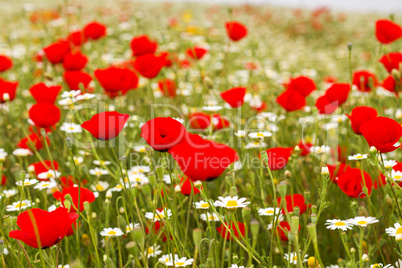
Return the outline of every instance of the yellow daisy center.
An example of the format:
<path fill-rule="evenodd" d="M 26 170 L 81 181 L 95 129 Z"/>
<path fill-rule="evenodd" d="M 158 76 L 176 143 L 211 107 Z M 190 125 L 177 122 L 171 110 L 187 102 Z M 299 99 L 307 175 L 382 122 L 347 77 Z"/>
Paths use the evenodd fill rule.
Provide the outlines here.
<path fill-rule="evenodd" d="M 343 226 L 347 225 L 343 222 L 339 221 L 340 222 L 337 222 L 333 225 L 338 226 Z"/>
<path fill-rule="evenodd" d="M 96 170 L 95 175 L 101 175 L 103 174 L 99 171 L 97 171 Z"/>
<path fill-rule="evenodd" d="M 31 184 L 30 182 L 24 182 L 23 186 L 24 184 L 24 186 L 28 185 L 32 185 Z"/>
<path fill-rule="evenodd" d="M 217 219 L 213 216 L 210 216 L 207 218 L 211 221 Z"/>
<path fill-rule="evenodd" d="M 255 136 L 259 137 L 263 137 L 265 136 L 261 133 L 257 133 L 257 135 Z"/>
<path fill-rule="evenodd" d="M 154 251 L 150 246 L 148 249 L 148 255 L 155 253 L 154 252 Z"/>
<path fill-rule="evenodd" d="M 181 265 L 179 266 L 186 264 L 183 262 L 179 262 L 174 264 L 179 265 Z"/>
<path fill-rule="evenodd" d="M 372 267 L 382 267 L 380 265 L 376 263 L 375 265 L 374 263 Z"/>
<path fill-rule="evenodd" d="M 356 222 L 360 225 L 364 225 L 368 223 L 367 222 L 363 220 Z"/>
<path fill-rule="evenodd" d="M 70 130 L 74 130 L 76 128 L 72 127 L 67 128 Z"/>
<path fill-rule="evenodd" d="M 110 231 L 106 234 L 111 235 L 115 235 L 117 233 L 114 231 Z"/>
<path fill-rule="evenodd" d="M 145 152 L 145 148 L 142 148 L 138 151 L 141 152 Z"/>
<path fill-rule="evenodd" d="M 359 159 L 363 158 L 363 156 L 361 155 L 359 155 L 354 158 Z"/>
<path fill-rule="evenodd" d="M 160 220 L 164 218 L 164 215 L 162 214 L 157 214 L 156 213 L 155 218 Z"/>
<path fill-rule="evenodd" d="M 19 203 L 15 205 L 16 208 L 20 208 L 26 206 L 26 203 Z"/>
<path fill-rule="evenodd" d="M 402 227 L 400 227 L 396 230 L 396 234 L 402 234 Z"/>
<path fill-rule="evenodd" d="M 265 212 L 268 214 L 273 214 L 275 212 L 273 210 L 269 209 Z"/>
<path fill-rule="evenodd" d="M 202 203 L 200 207 L 203 208 L 209 208 L 209 204 L 207 203 L 203 203 L 203 205 Z"/>
<path fill-rule="evenodd" d="M 114 188 L 119 189 L 124 187 L 120 184 L 118 185 Z"/>
<path fill-rule="evenodd" d="M 50 185 L 48 184 L 42 184 L 42 187 L 48 187 Z"/>
<path fill-rule="evenodd" d="M 297 261 L 297 256 L 296 254 L 293 258 L 294 261 Z"/>
<path fill-rule="evenodd" d="M 400 175 L 395 175 L 394 178 L 395 179 L 399 180 L 400 178 L 401 180 L 402 176 Z"/>
<path fill-rule="evenodd" d="M 103 191 L 104 189 L 104 187 L 102 185 L 98 184 L 97 186 L 96 184 L 96 189 L 99 191 Z"/>
<path fill-rule="evenodd" d="M 228 200 L 226 206 L 229 207 L 237 207 L 238 205 L 237 201 L 233 200 L 229 200 L 229 202 Z"/>

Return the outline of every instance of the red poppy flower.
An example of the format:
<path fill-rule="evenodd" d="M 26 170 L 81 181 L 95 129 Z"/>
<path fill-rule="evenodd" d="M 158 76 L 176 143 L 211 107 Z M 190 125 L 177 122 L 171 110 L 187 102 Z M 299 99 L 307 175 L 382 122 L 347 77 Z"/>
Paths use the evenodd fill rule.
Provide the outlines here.
<path fill-rule="evenodd" d="M 32 86 L 29 90 L 32 95 L 38 104 L 39 103 L 49 103 L 54 104 L 60 91 L 61 91 L 62 87 L 58 85 L 51 86 L 47 86 L 45 83 L 41 82 Z"/>
<path fill-rule="evenodd" d="M 247 28 L 242 24 L 238 22 L 234 21 L 230 22 L 227 22 L 225 25 L 228 36 L 232 41 L 238 41 L 245 37 L 247 34 Z"/>
<path fill-rule="evenodd" d="M 364 182 L 363 182 L 361 170 L 358 168 L 348 168 L 347 170 L 340 175 L 337 181 L 337 183 L 340 189 L 346 194 L 351 197 L 357 198 L 358 197 L 362 198 L 366 196 L 365 195 L 360 193 L 364 192 L 363 191 Z M 368 194 L 370 195 L 372 187 L 372 180 L 369 174 L 364 171 L 363 172 L 364 176 L 365 184 L 368 190 Z"/>
<path fill-rule="evenodd" d="M 89 39 L 96 40 L 106 35 L 106 26 L 98 22 L 91 22 L 85 26 L 83 30 L 85 39 Z"/>
<path fill-rule="evenodd" d="M 136 57 L 150 53 L 150 54 L 154 54 L 156 51 L 158 45 L 157 42 L 153 41 L 150 40 L 147 35 L 139 35 L 141 36 L 134 37 L 131 42 L 131 47 L 133 54 L 134 57 Z"/>
<path fill-rule="evenodd" d="M 92 77 L 88 74 L 84 72 L 80 71 L 65 71 L 63 75 L 64 79 L 71 90 L 80 90 L 80 89 L 79 85 L 82 84 L 83 88 L 87 89 L 89 84 L 92 80 Z"/>
<path fill-rule="evenodd" d="M 268 158 L 268 165 L 271 170 L 276 170 L 283 169 L 286 165 L 291 155 L 293 148 L 289 147 L 290 148 L 279 147 L 275 147 L 277 148 L 273 148 L 266 150 L 266 151 Z"/>
<path fill-rule="evenodd" d="M 60 178 L 61 185 L 62 189 L 70 187 L 74 187 L 74 185 L 78 185 L 79 181 L 72 176 L 70 175 L 68 176 L 64 176 Z M 81 187 L 87 184 L 87 180 L 81 180 Z"/>
<path fill-rule="evenodd" d="M 360 91 L 364 92 L 368 92 L 376 88 L 378 84 L 377 78 L 376 78 L 375 74 L 371 73 L 367 71 L 355 71 L 353 75 L 353 85 L 355 85 L 358 89 Z"/>
<path fill-rule="evenodd" d="M 399 123 L 392 119 L 385 117 L 377 117 L 360 126 L 360 130 L 362 134 L 368 143 L 369 147 L 373 146 L 382 153 L 390 152 L 395 150 L 401 146 L 399 141 L 402 136 L 402 127 Z"/>
<path fill-rule="evenodd" d="M 39 175 L 41 173 L 46 172 L 49 170 L 53 170 L 53 166 L 55 170 L 58 170 L 59 166 L 58 162 L 57 161 L 53 161 L 53 165 L 52 166 L 52 162 L 49 160 L 44 160 L 46 161 L 33 163 L 28 166 L 28 170 L 29 172 L 33 172 L 37 175 Z"/>
<path fill-rule="evenodd" d="M 127 68 L 121 68 L 112 66 L 105 69 L 99 69 L 95 70 L 95 76 L 104 89 L 106 94 L 110 97 L 115 97 L 119 95 L 119 91 L 123 96 L 131 89 L 135 89 L 138 85 L 138 78 L 136 74 L 132 71 Z"/>
<path fill-rule="evenodd" d="M 374 108 L 363 106 L 358 106 L 360 107 L 356 107 L 352 110 L 351 115 L 347 115 L 351 122 L 351 124 L 353 131 L 357 134 L 361 135 L 360 127 L 365 123 L 377 117 L 377 112 Z"/>
<path fill-rule="evenodd" d="M 87 64 L 88 60 L 87 56 L 83 54 L 79 51 L 75 51 L 77 52 L 71 52 L 65 56 L 63 63 L 63 68 L 67 71 L 78 71 L 84 68 L 85 68 L 86 64 Z"/>
<path fill-rule="evenodd" d="M 200 191 L 197 187 L 196 188 L 190 179 L 186 177 L 182 177 L 180 181 L 181 188 L 181 192 L 183 195 L 190 196 L 193 191 L 194 196 L 195 195 L 201 192 Z"/>
<path fill-rule="evenodd" d="M 304 213 L 307 209 L 307 205 L 305 204 L 305 200 L 303 195 L 301 194 L 294 194 L 292 195 L 288 195 L 285 197 L 286 203 L 286 205 L 288 213 L 293 212 L 294 208 L 295 207 L 299 207 L 300 211 L 300 214 Z M 278 206 L 279 206 L 281 202 L 281 198 L 280 196 L 277 200 Z M 282 208 L 282 213 L 285 214 L 285 210 L 283 209 Z"/>
<path fill-rule="evenodd" d="M 376 189 L 383 186 L 387 184 L 387 181 L 385 176 L 381 173 L 377 180 L 375 180 L 374 187 Z M 398 163 L 391 168 L 395 171 L 402 171 L 402 162 L 396 162 Z M 402 182 L 399 182 L 398 185 L 402 187 Z"/>
<path fill-rule="evenodd" d="M 286 111 L 290 112 L 303 109 L 303 108 L 306 104 L 306 101 L 303 95 L 296 91 L 287 89 L 289 90 L 284 91 L 277 99 L 277 103 L 281 105 Z"/>
<path fill-rule="evenodd" d="M 154 150 L 159 151 L 167 151 L 178 144 L 179 144 L 186 138 L 187 132 L 183 124 L 176 120 L 172 118 L 168 117 L 157 117 L 146 122 L 141 128 L 141 135 L 145 140 Z"/>
<path fill-rule="evenodd" d="M 200 112 L 196 112 L 198 113 L 193 113 L 188 115 L 189 122 L 192 129 L 206 129 L 210 126 L 211 122 L 211 116 L 208 114 Z"/>
<path fill-rule="evenodd" d="M 394 69 L 399 70 L 399 66 L 401 62 L 402 64 L 402 53 L 398 52 L 393 52 L 382 56 L 380 60 L 379 60 L 383 65 L 390 74 L 393 68 Z"/>
<path fill-rule="evenodd" d="M 201 58 L 209 51 L 204 48 L 195 46 L 192 48 L 187 49 L 186 54 L 192 58 L 193 59 L 198 59 L 196 60 L 203 59 Z"/>
<path fill-rule="evenodd" d="M 301 151 L 300 155 L 302 156 L 306 156 L 311 153 L 310 149 L 313 145 L 313 144 L 309 142 L 303 143 L 305 142 L 301 141 L 298 144 L 298 145 L 301 150 Z"/>
<path fill-rule="evenodd" d="M 13 64 L 12 60 L 8 57 L 4 55 L 0 55 L 0 72 L 2 72 L 6 71 L 11 68 L 12 68 Z"/>
<path fill-rule="evenodd" d="M 214 131 L 229 127 L 230 126 L 230 122 L 223 116 L 219 114 L 213 114 L 212 119 L 213 129 Z"/>
<path fill-rule="evenodd" d="M 36 133 L 33 133 L 29 135 L 29 136 L 22 139 L 21 139 L 17 145 L 20 148 L 33 150 L 32 145 L 37 150 L 41 150 L 44 146 L 43 141 L 44 143 L 44 138 Z M 50 141 L 48 137 L 47 136 L 46 141 L 49 147 L 50 145 Z"/>
<path fill-rule="evenodd" d="M 60 120 L 61 114 L 61 113 L 58 107 L 53 104 L 49 103 L 37 103 L 32 106 L 29 111 L 29 118 L 34 122 L 36 126 L 43 128 L 47 128 L 54 125 Z"/>
<path fill-rule="evenodd" d="M 377 20 L 376 23 L 375 27 L 376 33 L 376 37 L 379 42 L 383 44 L 389 44 L 402 37 L 402 28 L 397 24 L 389 20 L 383 19 L 381 20 Z"/>
<path fill-rule="evenodd" d="M 166 62 L 166 60 L 165 56 L 156 56 L 152 54 L 146 54 L 136 58 L 134 66 L 136 70 L 140 73 L 141 76 L 151 79 L 157 76 L 162 68 L 163 68 Z"/>
<path fill-rule="evenodd" d="M 244 87 L 235 87 L 237 88 L 232 88 L 220 94 L 223 100 L 229 104 L 232 108 L 236 108 L 241 106 L 244 102 L 244 97 L 246 93 L 246 88 Z"/>
<path fill-rule="evenodd" d="M 316 88 L 316 86 L 313 80 L 307 77 L 303 76 L 298 76 L 300 77 L 292 78 L 291 78 L 290 82 L 287 86 L 287 90 L 293 90 L 299 93 L 304 97 L 306 97 L 312 93 Z"/>
<path fill-rule="evenodd" d="M 179 144 L 175 146 L 168 151 L 176 161 L 185 175 L 193 181 L 202 180 L 200 181 L 212 180 L 220 176 L 230 164 L 238 160 L 238 156 L 236 151 L 228 146 L 223 144 L 220 144 L 202 139 L 199 135 L 193 134 L 189 134 L 188 137 Z"/>
<path fill-rule="evenodd" d="M 16 95 L 16 91 L 18 86 L 18 81 L 14 82 L 3 80 L 1 77 L 0 79 L 0 103 L 3 103 L 7 101 L 13 101 Z"/>
<path fill-rule="evenodd" d="M 173 98 L 176 96 L 176 85 L 175 81 L 168 79 L 163 79 L 165 80 L 160 80 L 158 83 L 159 90 L 166 96 L 169 96 Z"/>
<path fill-rule="evenodd" d="M 281 221 L 277 227 L 277 234 L 278 232 L 282 241 L 288 241 L 288 233 L 290 232 L 291 228 L 288 222 L 286 221 Z M 301 226 L 299 224 L 299 229 L 297 230 L 300 230 Z M 283 231 L 284 229 L 286 232 L 286 233 Z"/>
<path fill-rule="evenodd" d="M 170 52 L 168 52 L 164 51 L 166 52 L 162 52 L 158 55 L 164 57 L 165 59 L 165 66 L 167 67 L 171 67 L 172 65 L 172 58 L 170 54 L 168 53 Z"/>
<path fill-rule="evenodd" d="M 341 163 L 338 167 L 334 165 L 327 165 L 328 168 L 330 173 L 330 178 L 332 181 L 336 183 L 339 178 L 344 172 L 350 168 L 350 167 L 345 164 L 346 163 Z"/>
<path fill-rule="evenodd" d="M 69 42 L 76 46 L 80 46 L 86 42 L 85 37 L 83 32 L 79 30 L 80 31 L 75 31 L 70 33 L 67 38 Z"/>
<path fill-rule="evenodd" d="M 350 89 L 350 84 L 344 83 L 337 83 L 333 84 L 327 89 L 325 94 L 326 98 L 329 102 L 330 103 L 334 103 L 336 102 L 338 106 L 339 106 L 346 102 L 351 88 Z"/>
<path fill-rule="evenodd" d="M 7 180 L 6 176 L 4 175 L 3 174 L 0 184 L 4 186 L 6 184 Z"/>
<path fill-rule="evenodd" d="M 39 248 L 39 246 L 43 249 L 51 247 L 61 241 L 65 236 L 68 230 L 76 220 L 78 218 L 78 214 L 74 213 L 70 213 L 64 208 L 60 207 L 54 211 L 50 212 L 37 208 L 30 209 L 21 213 L 17 218 L 17 224 L 20 228 L 20 230 L 16 230 L 9 232 L 9 237 L 22 241 L 26 244 L 34 248 Z M 40 241 L 40 244 L 37 242 Z"/>
<path fill-rule="evenodd" d="M 384 80 L 382 84 L 382 87 L 388 91 L 389 91 L 396 94 L 397 96 L 396 87 L 396 83 L 392 75 L 390 75 L 385 79 Z M 400 79 L 400 83 L 402 84 L 402 79 Z"/>
<path fill-rule="evenodd" d="M 234 239 L 231 234 L 231 230 L 232 231 L 235 237 L 238 238 L 241 236 L 244 237 L 245 233 L 245 227 L 243 223 L 239 222 L 237 222 L 237 226 L 236 228 L 236 223 L 233 222 L 231 223 L 226 222 L 225 224 L 229 229 L 229 230 L 222 224 L 221 226 L 216 228 L 217 230 L 223 238 L 225 238 L 229 241 L 233 241 Z M 240 235 L 238 231 L 238 229 L 240 231 Z"/>
<path fill-rule="evenodd" d="M 249 107 L 253 110 L 256 110 L 258 114 L 259 113 L 266 111 L 267 107 L 267 103 L 265 101 L 261 101 L 261 105 L 259 107 L 255 106 L 253 106 Z"/>
<path fill-rule="evenodd" d="M 111 112 L 105 112 L 99 113 L 93 116 L 90 120 L 85 122 L 81 124 L 81 127 L 85 129 L 91 133 L 96 139 L 103 140 L 109 140 L 115 138 L 122 130 L 125 124 L 129 118 L 129 114 L 121 114 L 115 111 Z"/>
<path fill-rule="evenodd" d="M 70 52 L 71 48 L 70 47 L 70 43 L 66 40 L 60 40 L 44 48 L 43 50 L 49 62 L 53 64 L 62 63 L 66 55 Z"/>
<path fill-rule="evenodd" d="M 319 114 L 324 114 L 328 115 L 333 113 L 334 112 L 335 112 L 338 107 L 337 102 L 330 102 L 327 97 L 328 96 L 324 95 L 318 98 L 317 97 L 316 103 L 315 105 L 318 110 Z"/>
<path fill-rule="evenodd" d="M 95 201 L 95 196 L 91 190 L 84 188 L 80 188 L 81 191 L 79 191 L 79 187 L 67 187 L 63 189 L 61 193 L 58 191 L 54 192 L 53 195 L 54 198 L 61 202 L 61 203 L 64 207 L 65 196 L 68 194 L 70 195 L 74 205 L 75 206 L 71 206 L 70 212 L 76 212 L 78 211 L 74 208 L 79 208 L 80 212 L 84 210 L 84 202 L 93 203 L 91 202 Z M 80 196 L 80 203 L 78 206 L 78 199 Z"/>

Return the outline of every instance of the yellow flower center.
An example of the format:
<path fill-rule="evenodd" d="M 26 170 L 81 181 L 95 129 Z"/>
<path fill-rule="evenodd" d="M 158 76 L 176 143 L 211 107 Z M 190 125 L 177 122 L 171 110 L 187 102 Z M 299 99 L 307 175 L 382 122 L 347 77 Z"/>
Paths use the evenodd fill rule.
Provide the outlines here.
<path fill-rule="evenodd" d="M 209 220 L 211 221 L 216 219 L 217 218 L 213 216 L 209 216 L 208 219 Z"/>
<path fill-rule="evenodd" d="M 138 177 L 139 178 L 135 178 L 135 181 L 140 182 L 142 181 L 142 179 Z"/>
<path fill-rule="evenodd" d="M 356 222 L 360 225 L 364 225 L 368 223 L 367 222 L 363 220 Z"/>
<path fill-rule="evenodd" d="M 179 266 L 186 264 L 183 262 L 179 262 L 174 264 L 179 265 L 181 265 Z"/>
<path fill-rule="evenodd" d="M 257 135 L 255 136 L 259 137 L 263 137 L 265 136 L 261 133 L 257 133 Z"/>
<path fill-rule="evenodd" d="M 99 191 L 103 191 L 104 189 L 104 187 L 102 185 L 98 184 L 97 186 L 96 184 L 96 189 Z"/>
<path fill-rule="evenodd" d="M 363 158 L 363 155 L 361 155 L 357 156 L 354 158 L 359 159 Z"/>
<path fill-rule="evenodd" d="M 16 208 L 20 208 L 26 206 L 26 203 L 19 203 L 15 205 Z"/>
<path fill-rule="evenodd" d="M 226 206 L 229 207 L 237 207 L 238 205 L 237 201 L 233 200 L 229 200 L 229 202 L 228 200 Z"/>
<path fill-rule="evenodd" d="M 402 227 L 400 227 L 396 230 L 396 234 L 402 234 Z"/>
<path fill-rule="evenodd" d="M 148 249 L 148 255 L 153 254 L 154 250 L 150 247 Z"/>
<path fill-rule="evenodd" d="M 119 189 L 124 187 L 120 184 L 118 185 L 114 188 Z"/>
<path fill-rule="evenodd" d="M 380 265 L 376 263 L 375 265 L 374 263 L 372 267 L 382 267 Z"/>
<path fill-rule="evenodd" d="M 31 183 L 29 182 L 24 182 L 23 186 L 24 184 L 24 186 L 31 185 Z"/>
<path fill-rule="evenodd" d="M 347 225 L 343 222 L 339 221 L 340 222 L 337 222 L 333 225 L 338 226 L 343 226 Z"/>
<path fill-rule="evenodd" d="M 400 180 L 402 177 L 401 175 L 396 175 L 395 174 L 394 179 Z"/>
<path fill-rule="evenodd" d="M 42 187 L 48 187 L 50 185 L 48 184 L 42 184 Z"/>
<path fill-rule="evenodd" d="M 297 256 L 296 254 L 293 258 L 294 261 L 297 261 Z"/>
<path fill-rule="evenodd" d="M 99 171 L 97 171 L 96 170 L 95 175 L 99 176 L 103 174 Z"/>
<path fill-rule="evenodd" d="M 164 218 L 164 215 L 162 214 L 157 214 L 156 213 L 155 218 L 160 220 Z"/>
<path fill-rule="evenodd" d="M 139 148 L 139 152 L 145 152 L 145 148 L 141 148 L 140 150 Z"/>
<path fill-rule="evenodd" d="M 203 208 L 209 208 L 209 204 L 207 203 L 203 203 L 203 205 L 202 203 L 200 207 Z"/>
<path fill-rule="evenodd" d="M 72 127 L 67 128 L 70 130 L 74 130 L 76 128 Z"/>
<path fill-rule="evenodd" d="M 275 212 L 273 210 L 269 209 L 265 212 L 268 214 L 273 214 Z"/>
<path fill-rule="evenodd" d="M 109 230 L 108 235 L 115 235 L 117 233 L 114 231 L 110 231 Z"/>

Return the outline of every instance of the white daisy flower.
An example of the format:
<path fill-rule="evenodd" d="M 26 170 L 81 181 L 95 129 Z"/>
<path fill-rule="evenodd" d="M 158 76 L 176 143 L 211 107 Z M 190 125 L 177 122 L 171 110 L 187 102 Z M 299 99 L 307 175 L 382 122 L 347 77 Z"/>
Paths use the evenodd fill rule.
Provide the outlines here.
<path fill-rule="evenodd" d="M 70 265 L 66 264 L 67 265 L 58 265 L 58 268 L 70 268 Z"/>
<path fill-rule="evenodd" d="M 271 221 L 272 222 L 268 224 L 267 229 L 270 230 L 272 229 L 274 224 L 274 219 L 276 222 L 275 226 L 276 224 L 276 226 L 280 224 L 280 221 L 281 223 L 284 219 L 284 216 L 281 214 L 278 215 L 280 216 L 275 216 L 275 218 Z"/>
<path fill-rule="evenodd" d="M 11 189 L 9 190 L 4 190 L 3 193 L 7 199 L 8 198 L 9 198 L 17 194 L 19 192 L 15 189 Z"/>
<path fill-rule="evenodd" d="M 48 170 L 48 171 L 40 173 L 37 177 L 40 179 L 45 179 L 58 178 L 61 174 L 61 173 L 55 170 Z"/>
<path fill-rule="evenodd" d="M 109 165 L 112 163 L 109 161 L 103 161 L 95 160 L 92 162 L 96 165 L 100 165 L 98 166 L 102 165 L 107 166 L 105 165 Z"/>
<path fill-rule="evenodd" d="M 73 123 L 68 123 L 64 122 L 62 126 L 61 125 L 60 130 L 65 132 L 68 133 L 81 133 L 82 131 L 81 125 Z"/>
<path fill-rule="evenodd" d="M 392 268 L 394 267 L 390 264 L 384 266 L 382 263 L 374 263 L 376 264 L 372 264 L 371 263 L 370 268 Z"/>
<path fill-rule="evenodd" d="M 105 181 L 99 181 L 96 185 L 92 185 L 91 188 L 93 191 L 97 191 L 102 192 L 108 189 L 109 185 L 109 183 Z"/>
<path fill-rule="evenodd" d="M 277 207 L 275 209 L 272 207 L 268 207 L 270 208 L 262 208 L 258 210 L 259 215 L 262 216 L 274 216 L 274 214 L 277 215 L 280 213 L 281 209 Z"/>
<path fill-rule="evenodd" d="M 402 234 L 402 227 L 399 223 L 395 223 L 394 226 L 395 227 L 390 227 L 385 229 L 386 233 L 390 236 L 394 237 L 398 234 Z"/>
<path fill-rule="evenodd" d="M 271 137 L 272 135 L 272 133 L 268 131 L 263 131 L 259 132 L 253 132 L 248 134 L 248 137 L 253 138 L 258 138 Z"/>
<path fill-rule="evenodd" d="M 73 158 L 76 165 L 82 164 L 84 160 L 84 158 L 80 156 L 79 157 L 75 157 L 75 155 Z"/>
<path fill-rule="evenodd" d="M 104 228 L 102 232 L 100 232 L 100 234 L 101 236 L 116 237 L 123 235 L 123 233 L 120 228 L 116 228 L 118 227 L 114 228 Z"/>
<path fill-rule="evenodd" d="M 202 200 L 198 202 L 195 202 L 194 204 L 197 210 L 198 209 L 209 209 L 210 207 L 209 203 Z"/>
<path fill-rule="evenodd" d="M 310 150 L 312 153 L 321 154 L 329 153 L 330 151 L 330 147 L 325 145 L 321 145 L 323 146 L 312 146 L 310 149 Z"/>
<path fill-rule="evenodd" d="M 367 159 L 368 154 L 357 154 L 349 156 L 348 155 L 348 160 L 358 160 Z"/>
<path fill-rule="evenodd" d="M 5 161 L 6 157 L 7 157 L 8 153 L 3 150 L 5 149 L 0 148 L 0 162 Z"/>
<path fill-rule="evenodd" d="M 53 205 L 49 206 L 47 210 L 49 211 L 47 212 L 51 212 L 57 209 L 56 205 L 54 203 Z"/>
<path fill-rule="evenodd" d="M 22 157 L 25 156 L 31 155 L 33 154 L 29 149 L 25 149 L 20 148 L 16 149 L 13 152 L 14 155 Z"/>
<path fill-rule="evenodd" d="M 138 152 L 145 153 L 147 149 L 147 147 L 145 146 L 137 146 L 133 148 L 136 152 Z"/>
<path fill-rule="evenodd" d="M 64 106 L 70 106 L 74 104 L 77 100 L 74 98 L 65 98 L 58 101 L 58 103 L 59 105 Z"/>
<path fill-rule="evenodd" d="M 76 96 L 76 98 L 78 101 L 85 100 L 89 100 L 94 98 L 97 96 L 94 94 L 88 93 L 84 93 L 84 94 Z"/>
<path fill-rule="evenodd" d="M 347 220 L 350 223 L 356 226 L 365 227 L 366 227 L 370 224 L 373 224 L 379 222 L 376 218 L 372 217 L 367 217 L 360 216 Z"/>
<path fill-rule="evenodd" d="M 138 174 L 134 174 L 128 177 L 131 183 L 132 182 L 138 183 L 142 185 L 149 183 L 149 180 L 144 174 L 140 173 L 136 173 Z"/>
<path fill-rule="evenodd" d="M 327 222 L 324 224 L 328 226 L 326 228 L 331 230 L 340 229 L 343 231 L 347 231 L 348 229 L 352 229 L 353 227 L 352 223 L 351 223 L 347 221 L 335 219 L 325 221 Z"/>
<path fill-rule="evenodd" d="M 245 202 L 246 200 L 246 198 L 240 198 L 239 200 L 238 196 L 231 197 L 229 196 L 225 197 L 225 198 L 220 196 L 217 201 L 214 202 L 214 206 L 219 207 L 224 207 L 230 209 L 234 209 L 238 208 L 247 207 L 247 205 L 251 202 Z"/>
<path fill-rule="evenodd" d="M 148 247 L 147 254 L 145 253 L 141 253 L 142 257 L 146 257 L 144 256 L 147 255 L 149 257 L 147 258 L 156 257 L 161 254 L 162 254 L 162 251 L 160 249 L 161 246 L 159 245 L 156 245 Z"/>
<path fill-rule="evenodd" d="M 146 173 L 150 172 L 150 167 L 148 166 L 134 166 L 129 169 L 131 170 L 128 170 L 128 174 L 129 176 L 131 175 L 135 175 L 139 173 Z"/>
<path fill-rule="evenodd" d="M 110 191 L 120 192 L 123 188 L 124 190 L 124 188 L 123 184 L 119 184 L 117 185 L 113 188 L 110 189 Z"/>
<path fill-rule="evenodd" d="M 35 184 L 39 182 L 38 180 L 34 179 L 26 179 L 23 181 L 21 180 L 16 182 L 16 185 L 19 186 L 30 186 Z"/>
<path fill-rule="evenodd" d="M 391 172 L 391 176 L 394 181 L 402 181 L 402 173 L 401 171 L 397 171 L 393 170 Z"/>
<path fill-rule="evenodd" d="M 64 91 L 61 96 L 61 98 L 73 98 L 81 94 L 81 90 L 72 90 L 70 91 Z"/>
<path fill-rule="evenodd" d="M 94 175 L 100 177 L 102 175 L 106 175 L 110 173 L 106 170 L 102 169 L 96 167 L 96 168 L 88 170 L 90 171 L 88 172 L 92 175 Z"/>
<path fill-rule="evenodd" d="M 38 184 L 34 186 L 34 189 L 44 190 L 45 189 L 49 189 L 57 187 L 57 183 L 53 180 L 49 180 L 51 181 L 42 181 L 38 183 Z"/>
<path fill-rule="evenodd" d="M 349 118 L 345 115 L 343 114 L 341 115 L 336 115 L 331 117 L 331 122 L 335 122 L 339 123 L 348 119 Z"/>
<path fill-rule="evenodd" d="M 174 255 L 174 256 L 171 254 L 164 254 L 166 255 L 162 255 L 158 260 L 159 262 L 163 263 L 167 266 L 173 266 L 173 260 L 175 260 L 179 258 L 177 254 Z"/>
<path fill-rule="evenodd" d="M 153 221 L 160 221 L 165 219 L 165 218 L 169 219 L 172 214 L 171 209 L 164 210 L 166 209 L 161 210 L 161 211 L 157 209 L 155 212 L 146 212 L 145 214 L 145 218 L 149 219 Z"/>
<path fill-rule="evenodd" d="M 244 130 L 238 130 L 238 131 L 234 133 L 237 137 L 245 137 L 246 133 L 246 131 Z"/>
<path fill-rule="evenodd" d="M 175 267 L 183 267 L 187 266 L 192 265 L 192 263 L 195 261 L 191 258 L 192 259 L 186 259 L 188 258 L 185 257 L 181 258 L 175 259 L 174 263 Z"/>
<path fill-rule="evenodd" d="M 167 184 L 171 184 L 171 179 L 169 174 L 165 174 L 164 176 L 163 174 L 163 181 Z"/>
<path fill-rule="evenodd" d="M 285 253 L 284 255 L 284 259 L 290 263 L 296 265 L 298 263 L 297 254 L 295 252 L 291 252 L 290 254 Z M 302 262 L 306 262 L 308 259 L 307 260 L 308 255 L 306 254 L 303 259 Z"/>
<path fill-rule="evenodd" d="M 126 233 L 128 233 L 132 231 L 136 228 L 139 228 L 140 226 L 140 224 L 138 223 L 129 223 L 126 227 Z"/>
<path fill-rule="evenodd" d="M 205 111 L 214 112 L 216 112 L 222 109 L 223 108 L 222 106 L 212 105 L 210 106 L 204 106 L 201 108 Z"/>
<path fill-rule="evenodd" d="M 260 148 L 268 147 L 266 146 L 268 145 L 264 142 L 252 142 L 248 143 L 245 147 L 245 149 Z"/>
<path fill-rule="evenodd" d="M 35 203 L 31 203 L 31 201 L 29 200 L 23 200 L 22 202 L 18 201 L 19 202 L 13 202 L 12 205 L 8 205 L 6 208 L 6 211 L 17 211 L 26 209 L 32 206 Z"/>
<path fill-rule="evenodd" d="M 200 215 L 200 218 L 204 221 L 219 221 L 219 218 L 217 214 L 213 212 L 213 213 L 206 212 L 208 213 L 204 213 Z M 223 216 L 220 217 L 223 218 Z"/>
<path fill-rule="evenodd" d="M 396 165 L 397 165 L 397 162 L 394 160 L 385 160 L 384 162 L 384 166 L 386 169 L 390 169 Z"/>

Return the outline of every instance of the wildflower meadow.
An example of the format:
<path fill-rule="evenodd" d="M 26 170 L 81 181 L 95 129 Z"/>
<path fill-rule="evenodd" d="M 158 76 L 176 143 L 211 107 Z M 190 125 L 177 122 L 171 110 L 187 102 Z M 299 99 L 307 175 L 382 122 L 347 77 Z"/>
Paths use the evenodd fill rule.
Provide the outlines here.
<path fill-rule="evenodd" d="M 88 0 L 26 1 L 2 1 L 0 50 L 0 267 L 109 267 L 191 267 L 195 268 L 322 267 L 371 268 L 402 267 L 402 157 L 400 141 L 402 136 L 402 14 L 342 12 L 325 8 L 299 9 L 257 5 L 228 5 L 218 4 Z"/>

